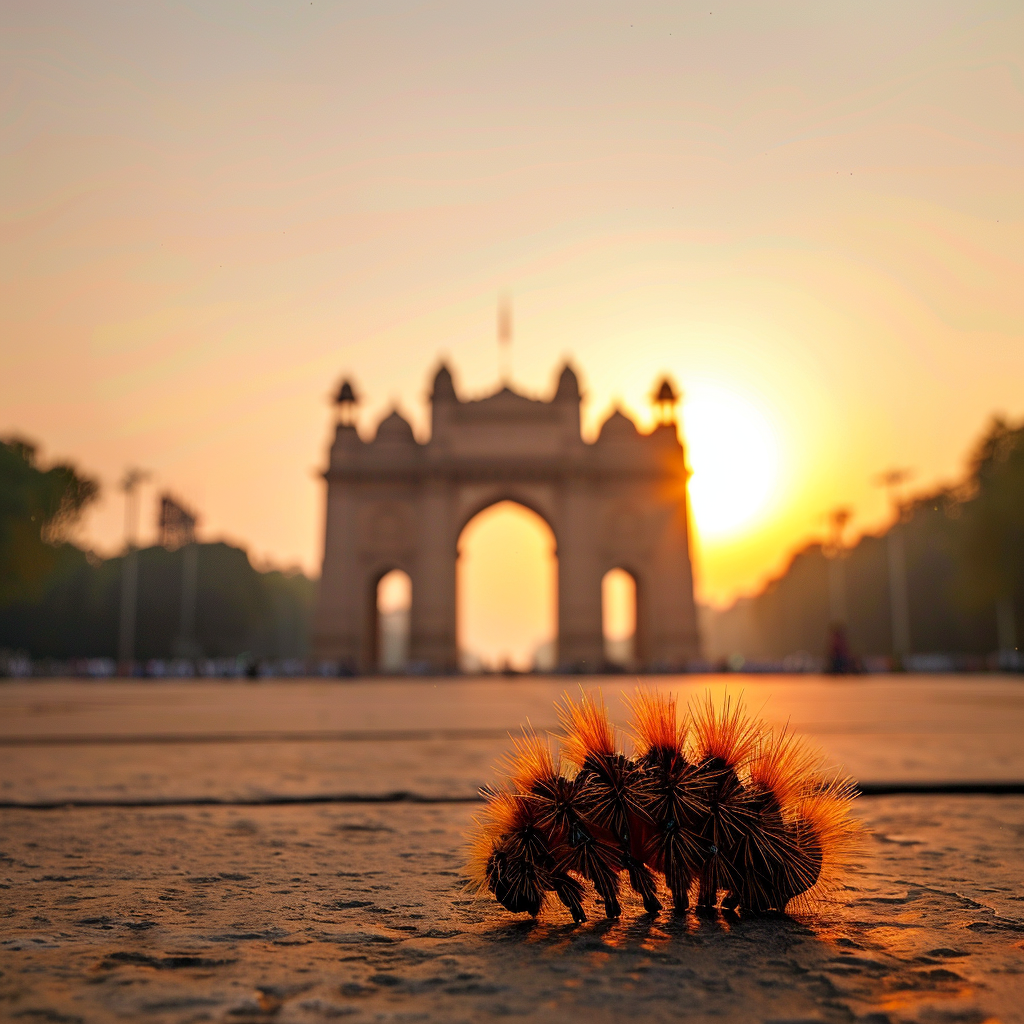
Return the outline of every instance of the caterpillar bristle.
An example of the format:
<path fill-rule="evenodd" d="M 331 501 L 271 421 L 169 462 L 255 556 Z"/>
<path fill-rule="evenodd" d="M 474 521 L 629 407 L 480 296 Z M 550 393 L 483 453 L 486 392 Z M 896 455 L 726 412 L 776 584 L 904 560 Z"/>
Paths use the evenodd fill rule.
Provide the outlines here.
<path fill-rule="evenodd" d="M 467 838 L 465 869 L 469 891 L 482 896 L 487 890 L 487 865 L 494 851 L 496 838 L 494 824 L 487 814 L 474 816 L 473 827 Z"/>
<path fill-rule="evenodd" d="M 753 786 L 771 792 L 780 805 L 787 804 L 812 791 L 822 778 L 823 768 L 822 757 L 803 738 L 794 736 L 785 729 L 763 731 L 759 736 L 747 765 L 747 774 Z"/>
<path fill-rule="evenodd" d="M 812 907 L 837 889 L 863 831 L 850 812 L 857 791 L 853 781 L 828 771 L 819 753 L 787 730 L 771 730 L 746 716 L 741 703 L 727 698 L 717 708 L 708 695 L 680 719 L 674 695 L 641 690 L 626 700 L 635 750 L 632 759 L 619 752 L 601 695 L 566 696 L 556 707 L 567 734 L 560 752 L 527 728 L 500 766 L 509 788 L 483 788 L 487 805 L 476 821 L 467 856 L 467 874 L 476 892 L 489 892 L 511 912 L 538 915 L 553 892 L 578 924 L 585 920 L 586 883 L 592 886 L 610 919 L 620 915 L 619 888 L 622 871 L 650 914 L 661 910 L 656 875 L 663 875 L 677 911 L 687 910 L 693 896 L 699 911 L 725 910 L 760 913 Z M 563 773 L 562 756 L 576 772 Z"/>
<path fill-rule="evenodd" d="M 532 730 L 524 729 L 522 737 L 512 737 L 513 749 L 499 764 L 499 768 L 506 776 L 517 791 L 523 794 L 531 794 L 538 785 L 551 781 L 561 773 L 560 760 L 551 750 L 550 743 L 542 739 Z"/>
<path fill-rule="evenodd" d="M 836 774 L 832 778 L 819 780 L 818 791 L 802 798 L 796 808 L 794 817 L 801 825 L 801 843 L 821 859 L 816 879 L 804 892 L 795 894 L 806 906 L 828 897 L 839 888 L 852 860 L 861 852 L 865 833 L 862 823 L 852 816 L 852 802 L 859 794 L 853 779 Z"/>
<path fill-rule="evenodd" d="M 567 734 L 562 753 L 575 768 L 582 768 L 589 755 L 611 756 L 615 753 L 616 745 L 614 732 L 608 720 L 606 709 L 602 698 L 584 692 L 579 701 L 574 701 L 567 693 L 556 707 L 560 722 Z"/>
<path fill-rule="evenodd" d="M 633 736 L 637 758 L 641 759 L 650 754 L 652 750 L 672 751 L 682 751 L 686 744 L 688 732 L 688 720 L 678 721 L 677 702 L 674 695 L 641 689 L 631 697 L 624 697 L 625 702 L 631 713 L 630 731 Z"/>
<path fill-rule="evenodd" d="M 716 760 L 735 770 L 742 766 L 754 751 L 763 730 L 761 724 L 746 717 L 742 702 L 726 695 L 719 710 L 715 705 L 710 693 L 706 693 L 703 700 L 696 701 L 691 709 L 692 729 L 695 757 L 699 760 Z"/>

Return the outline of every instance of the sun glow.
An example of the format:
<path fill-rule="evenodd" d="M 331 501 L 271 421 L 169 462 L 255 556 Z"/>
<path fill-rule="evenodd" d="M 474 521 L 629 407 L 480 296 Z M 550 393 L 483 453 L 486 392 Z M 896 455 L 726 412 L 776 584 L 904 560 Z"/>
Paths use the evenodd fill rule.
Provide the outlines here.
<path fill-rule="evenodd" d="M 702 540 L 725 538 L 738 534 L 751 525 L 769 509 L 778 491 L 780 460 L 778 439 L 771 420 L 758 407 L 757 402 L 734 391 L 714 385 L 692 383 L 687 390 L 682 409 L 683 429 L 692 474 L 689 486 L 691 509 L 698 536 Z"/>

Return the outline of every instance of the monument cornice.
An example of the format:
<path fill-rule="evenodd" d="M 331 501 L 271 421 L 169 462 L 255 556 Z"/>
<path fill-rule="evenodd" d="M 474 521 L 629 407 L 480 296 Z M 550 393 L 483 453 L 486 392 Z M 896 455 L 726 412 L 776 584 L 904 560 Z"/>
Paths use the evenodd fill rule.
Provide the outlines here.
<path fill-rule="evenodd" d="M 672 477 L 683 479 L 689 476 L 680 452 L 677 467 L 671 465 L 676 459 L 660 461 L 656 464 L 633 461 L 616 465 L 605 463 L 601 465 L 586 459 L 460 459 L 395 461 L 391 464 L 362 465 L 354 464 L 330 466 L 322 475 L 327 481 L 344 482 L 385 482 L 420 483 L 432 480 L 454 482 L 473 481 L 586 479 L 604 481 L 619 479 L 633 481 L 646 479 L 657 481 Z"/>

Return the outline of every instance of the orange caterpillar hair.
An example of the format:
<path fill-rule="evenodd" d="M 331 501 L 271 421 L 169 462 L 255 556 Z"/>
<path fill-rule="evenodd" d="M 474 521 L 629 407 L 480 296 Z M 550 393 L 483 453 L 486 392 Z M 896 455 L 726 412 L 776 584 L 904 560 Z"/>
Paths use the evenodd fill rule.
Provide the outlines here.
<path fill-rule="evenodd" d="M 786 730 L 772 730 L 747 716 L 740 702 L 727 699 L 717 708 L 708 694 L 680 717 L 674 696 L 641 690 L 626 701 L 631 713 L 632 758 L 620 752 L 602 700 L 586 693 L 577 702 L 566 696 L 557 707 L 566 735 L 560 755 L 533 732 L 525 731 L 502 766 L 508 787 L 483 793 L 489 799 L 473 833 L 468 871 L 478 890 L 491 892 L 508 910 L 536 915 L 552 892 L 578 922 L 586 920 L 584 883 L 591 882 L 609 918 L 620 915 L 619 880 L 622 871 L 650 914 L 659 912 L 658 875 L 663 876 L 676 910 L 689 908 L 692 893 L 698 908 L 764 913 L 812 903 L 836 886 L 861 830 L 849 811 L 857 790 L 852 781 L 828 772 L 820 755 Z M 561 771 L 562 755 L 574 770 L 571 775 Z"/>

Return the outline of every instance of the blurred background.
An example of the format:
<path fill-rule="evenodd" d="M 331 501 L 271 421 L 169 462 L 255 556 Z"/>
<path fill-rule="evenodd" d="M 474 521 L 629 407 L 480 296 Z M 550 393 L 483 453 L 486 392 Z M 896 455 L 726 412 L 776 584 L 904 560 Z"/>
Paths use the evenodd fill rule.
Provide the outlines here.
<path fill-rule="evenodd" d="M 690 510 L 705 667 L 807 670 L 1019 668 L 1024 624 L 1024 144 L 1023 11 L 1011 2 L 939 3 L 517 4 L 117 4 L 4 3 L 0 16 L 0 218 L 0 672 L 113 672 L 119 660 L 151 673 L 310 672 L 309 628 L 323 547 L 324 471 L 338 381 L 352 376 L 362 396 L 355 423 L 365 439 L 395 406 L 426 440 L 429 377 L 442 356 L 452 362 L 461 397 L 486 396 L 506 376 L 521 393 L 550 398 L 553 366 L 569 355 L 581 376 L 585 438 L 618 406 L 648 429 L 651 381 L 667 372 L 683 390 L 679 425 L 691 469 Z M 556 632 L 552 535 L 541 519 L 504 503 L 473 519 L 460 540 L 459 639 L 467 669 L 547 668 Z M 409 582 L 396 576 L 381 584 L 381 670 L 403 669 Z M 628 665 L 633 619 L 629 579 L 605 580 L 608 667 Z M 503 296 L 515 312 L 512 344 L 499 347 L 494 313 Z"/>

